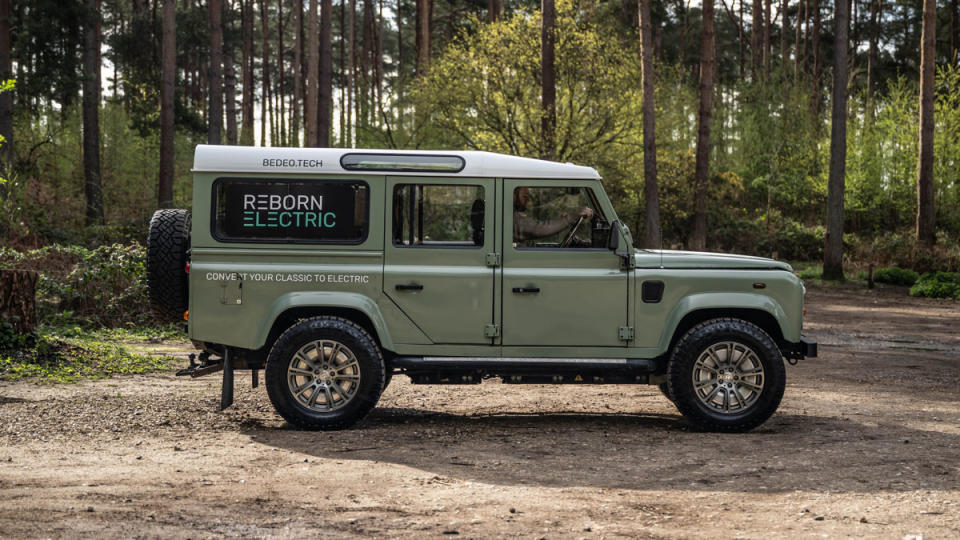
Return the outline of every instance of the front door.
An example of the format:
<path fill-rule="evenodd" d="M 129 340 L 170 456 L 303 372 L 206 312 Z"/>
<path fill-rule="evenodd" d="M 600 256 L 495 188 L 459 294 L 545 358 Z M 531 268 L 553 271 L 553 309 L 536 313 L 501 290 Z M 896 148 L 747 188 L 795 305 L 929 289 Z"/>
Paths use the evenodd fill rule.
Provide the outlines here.
<path fill-rule="evenodd" d="M 384 293 L 436 344 L 493 344 L 495 261 L 487 259 L 494 252 L 495 234 L 495 184 L 493 179 L 393 177 L 387 179 L 388 206 L 386 214 L 384 284 Z"/>
<path fill-rule="evenodd" d="M 620 259 L 606 247 L 605 223 L 612 219 L 612 208 L 603 208 L 593 189 L 600 189 L 595 183 L 579 181 L 543 181 L 505 180 L 502 197 L 504 210 L 502 304 L 503 346 L 564 346 L 597 347 L 626 345 L 619 338 L 619 328 L 627 325 L 628 289 L 628 272 L 620 269 Z"/>

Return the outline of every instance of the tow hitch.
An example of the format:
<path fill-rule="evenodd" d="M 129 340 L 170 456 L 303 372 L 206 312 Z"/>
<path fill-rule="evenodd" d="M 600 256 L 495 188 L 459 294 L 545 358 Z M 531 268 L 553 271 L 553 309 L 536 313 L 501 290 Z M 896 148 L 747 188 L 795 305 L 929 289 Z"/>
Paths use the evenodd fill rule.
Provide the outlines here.
<path fill-rule="evenodd" d="M 203 352 L 199 354 L 200 362 L 196 361 L 197 355 L 189 354 L 190 363 L 188 367 L 177 371 L 176 376 L 188 376 L 195 378 L 223 370 L 223 379 L 221 391 L 220 411 L 224 410 L 233 404 L 234 398 L 234 373 L 231 351 L 226 347 L 222 358 L 210 358 L 209 352 Z M 259 381 L 258 371 L 254 368 L 251 372 L 252 387 L 257 389 Z"/>

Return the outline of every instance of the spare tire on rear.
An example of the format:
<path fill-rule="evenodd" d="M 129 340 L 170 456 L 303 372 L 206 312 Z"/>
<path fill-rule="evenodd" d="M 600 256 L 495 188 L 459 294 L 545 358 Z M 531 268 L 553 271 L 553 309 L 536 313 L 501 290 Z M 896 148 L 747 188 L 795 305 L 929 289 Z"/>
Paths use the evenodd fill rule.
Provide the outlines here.
<path fill-rule="evenodd" d="M 187 209 L 163 209 L 155 212 L 150 222 L 147 244 L 147 259 L 146 263 L 148 299 L 155 314 L 161 321 L 181 321 L 184 313 L 188 308 L 188 276 L 186 268 L 190 243 L 191 214 Z"/>

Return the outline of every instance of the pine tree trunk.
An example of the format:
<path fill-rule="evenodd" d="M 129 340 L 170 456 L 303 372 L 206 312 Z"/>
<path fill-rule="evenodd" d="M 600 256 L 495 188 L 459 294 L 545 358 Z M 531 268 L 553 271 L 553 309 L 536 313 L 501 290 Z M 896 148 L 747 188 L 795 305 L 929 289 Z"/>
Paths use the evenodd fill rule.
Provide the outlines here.
<path fill-rule="evenodd" d="M 242 51 L 242 98 L 241 105 L 242 119 L 240 139 L 240 145 L 254 146 L 254 91 L 253 58 L 254 54 L 253 37 L 253 0 L 241 0 L 241 22 L 243 38 Z"/>
<path fill-rule="evenodd" d="M 551 160 L 555 159 L 556 131 L 556 92 L 555 69 L 555 37 L 556 15 L 554 0 L 542 0 L 541 66 L 541 150 L 540 155 L 541 159 Z"/>
<path fill-rule="evenodd" d="M 5 139 L 0 148 L 0 176 L 8 177 L 13 168 L 13 145 L 14 141 L 13 130 L 13 92 L 0 92 L 0 135 Z M 4 81 L 13 78 L 11 48 L 11 35 L 10 0 L 0 0 L 0 80 Z M 4 186 L 0 186 L 0 196 L 4 195 Z"/>
<path fill-rule="evenodd" d="M 706 223 L 710 145 L 710 131 L 713 102 L 713 86 L 716 58 L 715 30 L 713 0 L 704 0 L 702 15 L 702 48 L 700 72 L 699 95 L 700 96 L 694 184 L 694 218 L 688 243 L 691 250 L 706 250 Z"/>
<path fill-rule="evenodd" d="M 500 19 L 502 15 L 503 9 L 503 0 L 488 0 L 488 22 L 494 22 Z"/>
<path fill-rule="evenodd" d="M 319 47 L 319 26 L 317 9 L 318 5 L 317 0 L 309 0 L 308 7 L 307 52 L 306 50 L 307 72 L 305 107 L 306 147 L 318 147 L 318 106 L 319 86 L 318 79 L 319 61 L 318 57 Z"/>
<path fill-rule="evenodd" d="M 82 107 L 83 141 L 83 153 L 86 205 L 86 225 L 104 225 L 104 214 L 101 177 L 99 126 L 99 113 L 101 89 L 100 40 L 101 42 L 100 0 L 85 0 L 84 48 L 83 57 L 84 70 Z"/>
<path fill-rule="evenodd" d="M 788 0 L 781 0 L 781 5 L 780 9 L 781 17 L 780 43 L 781 61 L 781 77 L 783 81 L 786 81 L 790 55 L 787 40 L 789 20 L 787 14 Z"/>
<path fill-rule="evenodd" d="M 431 0 L 416 0 L 417 21 L 416 30 L 416 37 L 417 55 L 416 66 L 417 76 L 421 77 L 425 75 L 429 68 L 431 45 L 431 22 L 430 18 L 431 6 Z"/>
<path fill-rule="evenodd" d="M 278 77 L 276 90 L 278 110 L 276 118 L 278 119 L 277 138 L 281 146 L 287 146 L 286 117 L 284 90 L 284 74 L 285 70 L 283 36 L 283 23 L 284 19 L 283 10 L 283 0 L 278 0 L 278 14 L 277 18 L 278 36 L 277 61 Z"/>
<path fill-rule="evenodd" d="M 223 53 L 223 40 L 222 7 L 221 0 L 208 0 L 208 11 L 210 54 L 210 64 L 208 81 L 209 85 L 209 100 L 208 131 L 207 138 L 208 144 L 220 144 L 223 113 L 223 84 L 222 75 Z"/>
<path fill-rule="evenodd" d="M 347 73 L 346 68 L 346 49 L 345 45 L 347 32 L 346 25 L 346 0 L 340 0 L 339 21 L 341 34 L 339 42 L 339 59 L 338 66 L 340 71 L 341 77 L 346 77 Z M 347 135 L 346 116 L 346 82 L 342 80 L 339 89 L 339 146 L 345 147 L 349 146 Z"/>
<path fill-rule="evenodd" d="M 317 145 L 321 147 L 329 147 L 331 129 L 333 88 L 332 83 L 332 22 L 333 10 L 331 0 L 320 0 L 321 15 L 320 28 L 320 47 L 319 72 L 317 138 Z"/>
<path fill-rule="evenodd" d="M 292 146 L 299 147 L 300 143 L 299 133 L 300 129 L 300 104 L 303 100 L 301 67 L 303 63 L 303 7 L 302 0 L 293 0 L 293 7 L 295 15 L 295 29 L 296 33 L 295 37 L 294 66 L 294 93 L 291 107 L 290 140 Z"/>
<path fill-rule="evenodd" d="M 833 84 L 830 166 L 829 172 L 826 228 L 823 273 L 823 279 L 842 280 L 844 276 L 842 264 L 843 248 L 842 244 L 843 226 L 843 214 L 845 182 L 846 142 L 848 55 L 849 42 L 848 38 L 849 16 L 847 0 L 838 0 L 835 5 L 834 79 Z"/>
<path fill-rule="evenodd" d="M 403 59 L 404 54 L 403 41 L 403 21 L 401 11 L 401 6 L 402 0 L 397 0 L 396 18 L 397 32 L 397 75 L 394 86 L 394 91 L 397 97 L 395 101 L 396 107 L 397 121 L 400 126 L 403 126 L 404 111 L 403 108 L 403 90 L 405 80 L 403 76 L 403 70 L 404 66 Z"/>
<path fill-rule="evenodd" d="M 226 123 L 226 134 L 227 144 L 233 145 L 237 145 L 238 141 L 236 109 L 236 72 L 234 62 L 234 50 L 232 46 L 225 47 L 223 60 L 224 68 L 224 96 Z M 229 0 L 224 6 L 224 11 L 229 12 L 233 10 Z"/>
<path fill-rule="evenodd" d="M 743 15 L 743 0 L 739 0 L 738 4 L 739 6 L 738 35 L 739 54 L 738 57 L 740 82 L 745 81 L 745 43 Z"/>
<path fill-rule="evenodd" d="M 768 79 L 770 70 L 772 49 L 771 38 L 772 17 L 771 8 L 771 0 L 765 0 L 764 5 L 763 45 L 763 73 L 764 79 Z"/>
<path fill-rule="evenodd" d="M 751 54 L 751 59 L 752 77 L 754 81 L 759 80 L 759 76 L 763 65 L 763 23 L 762 0 L 753 0 L 752 5 Z"/>
<path fill-rule="evenodd" d="M 346 76 L 347 80 L 347 146 L 353 146 L 356 140 L 354 127 L 356 122 L 355 107 L 355 89 L 356 73 L 355 69 L 356 49 L 355 15 L 356 11 L 356 0 L 350 0 L 350 5 L 347 19 L 349 48 L 348 65 Z"/>
<path fill-rule="evenodd" d="M 960 11 L 958 11 L 958 0 L 951 0 L 950 7 L 950 55 L 949 60 L 951 64 L 955 66 L 960 64 Z"/>
<path fill-rule="evenodd" d="M 798 0 L 798 9 L 796 23 L 794 45 L 794 59 L 793 72 L 795 86 L 799 81 L 800 66 L 802 61 L 801 56 L 807 52 L 801 48 L 803 23 L 805 19 L 805 8 L 806 0 Z"/>
<path fill-rule="evenodd" d="M 821 124 L 820 120 L 821 104 L 822 50 L 820 43 L 821 17 L 820 3 L 819 0 L 812 0 L 812 4 L 811 8 L 812 12 L 813 26 L 811 37 L 812 52 L 814 57 L 810 95 L 814 118 L 816 123 L 818 134 Z"/>
<path fill-rule="evenodd" d="M 15 333 L 22 334 L 28 334 L 34 332 L 37 326 L 36 301 L 36 288 L 39 276 L 36 271 L 16 270 L 0 270 L 0 320 L 11 325 Z"/>
<path fill-rule="evenodd" d="M 878 19 L 879 13 L 882 8 L 882 0 L 870 0 L 870 15 L 871 19 L 869 44 L 867 64 L 866 87 L 867 100 L 869 109 L 868 113 L 872 113 L 873 81 L 873 72 L 876 64 L 879 33 L 879 28 Z"/>
<path fill-rule="evenodd" d="M 368 127 L 372 125 L 371 118 L 371 112 L 373 100 L 373 70 L 375 50 L 375 26 L 372 0 L 363 0 L 362 34 L 361 39 L 362 43 L 361 64 L 361 75 L 360 79 L 362 99 L 360 103 L 360 124 Z"/>
<path fill-rule="evenodd" d="M 936 0 L 924 0 L 923 4 L 920 93 L 919 156 L 917 182 L 917 209 L 916 232 L 917 240 L 928 246 L 935 244 L 935 221 L 933 179 L 934 143 L 934 85 L 936 46 Z"/>
<path fill-rule="evenodd" d="M 160 116 L 161 131 L 160 142 L 160 157 L 158 191 L 158 207 L 163 208 L 173 207 L 174 152 L 174 103 L 176 72 L 176 0 L 163 0 L 162 49 L 161 109 Z"/>
<path fill-rule="evenodd" d="M 650 0 L 639 0 L 639 20 L 641 44 L 641 69 L 644 164 L 645 231 L 644 248 L 659 248 L 660 232 L 656 148 L 654 94 L 653 50 L 652 38 Z"/>
<path fill-rule="evenodd" d="M 268 121 L 268 116 L 272 115 L 272 109 L 270 106 L 270 99 L 271 93 L 269 51 L 269 29 L 267 13 L 267 0 L 260 0 L 261 30 L 262 68 L 261 123 L 261 129 L 260 146 L 268 146 L 267 133 L 268 124 L 272 126 L 272 118 Z"/>

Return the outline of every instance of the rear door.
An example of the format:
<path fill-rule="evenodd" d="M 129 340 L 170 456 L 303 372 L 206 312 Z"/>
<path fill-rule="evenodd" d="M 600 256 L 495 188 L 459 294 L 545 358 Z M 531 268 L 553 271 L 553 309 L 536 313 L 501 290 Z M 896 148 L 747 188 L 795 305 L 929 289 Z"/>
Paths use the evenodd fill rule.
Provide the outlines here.
<path fill-rule="evenodd" d="M 612 208 L 603 208 L 594 190 L 600 187 L 591 182 L 565 180 L 547 181 L 504 180 L 503 197 L 503 275 L 502 296 L 503 346 L 560 346 L 597 347 L 626 345 L 620 340 L 619 329 L 628 325 L 628 272 L 621 269 L 619 258 L 607 248 L 603 224 L 612 218 Z M 583 216 L 592 212 L 592 217 Z"/>
<path fill-rule="evenodd" d="M 397 177 L 388 177 L 385 243 L 384 292 L 434 343 L 455 344 L 493 344 L 495 259 L 487 259 L 494 252 L 495 234 L 495 183 L 492 179 Z"/>

